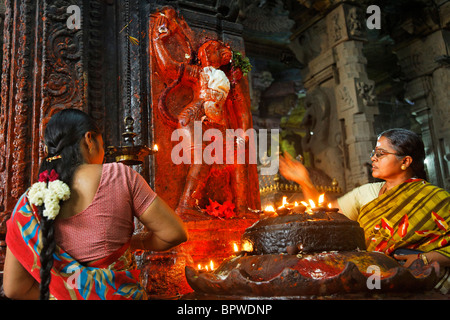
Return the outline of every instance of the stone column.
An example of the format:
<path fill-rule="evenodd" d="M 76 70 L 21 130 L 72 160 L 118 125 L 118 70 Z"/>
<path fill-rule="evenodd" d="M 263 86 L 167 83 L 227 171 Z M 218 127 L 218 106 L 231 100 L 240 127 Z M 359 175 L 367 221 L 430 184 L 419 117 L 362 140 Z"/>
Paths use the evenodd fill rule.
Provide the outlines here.
<path fill-rule="evenodd" d="M 322 100 L 326 102 L 311 105 L 313 112 L 317 114 L 323 113 L 324 117 L 317 120 L 319 130 L 326 126 L 329 131 L 325 137 L 317 137 L 317 133 L 310 137 L 310 145 L 315 146 L 325 144 L 326 150 L 320 155 L 315 154 L 315 166 L 324 171 L 331 177 L 336 179 L 344 191 L 349 191 L 355 187 L 369 182 L 371 177 L 367 165 L 370 161 L 369 156 L 376 140 L 374 129 L 374 116 L 379 113 L 374 92 L 374 82 L 369 79 L 366 70 L 367 61 L 362 51 L 366 35 L 363 9 L 355 5 L 342 3 L 332 8 L 327 1 L 323 1 L 324 5 L 320 7 L 322 19 L 315 21 L 298 21 L 299 28 L 291 39 L 291 48 L 295 53 L 298 60 L 306 66 L 303 70 L 304 85 L 307 90 L 307 96 L 321 91 Z M 328 103 L 330 111 L 322 110 L 317 112 L 319 107 L 323 109 Z M 328 122 L 323 123 L 325 115 Z"/>
<path fill-rule="evenodd" d="M 417 36 L 414 40 L 407 43 L 400 43 L 396 50 L 399 61 L 406 79 L 405 98 L 411 102 L 411 112 L 421 125 L 422 135 L 425 144 L 426 156 L 426 165 L 429 181 L 450 191 L 450 93 L 449 89 L 450 77 L 450 70 L 448 66 L 448 55 L 450 43 L 450 30 L 438 29 L 424 36 Z"/>
<path fill-rule="evenodd" d="M 327 21 L 330 45 L 333 49 L 336 63 L 336 70 L 339 78 L 335 90 L 338 118 L 342 125 L 343 135 L 345 139 L 344 149 L 346 164 L 345 162 L 346 183 L 347 191 L 359 185 L 369 182 L 370 177 L 367 170 L 367 163 L 370 163 L 369 155 L 376 139 L 373 125 L 375 116 L 378 112 L 378 107 L 375 100 L 374 87 L 374 82 L 368 78 L 366 67 L 367 61 L 362 51 L 365 39 L 365 25 L 363 19 L 364 15 L 361 8 L 354 6 L 342 4 L 327 15 Z"/>

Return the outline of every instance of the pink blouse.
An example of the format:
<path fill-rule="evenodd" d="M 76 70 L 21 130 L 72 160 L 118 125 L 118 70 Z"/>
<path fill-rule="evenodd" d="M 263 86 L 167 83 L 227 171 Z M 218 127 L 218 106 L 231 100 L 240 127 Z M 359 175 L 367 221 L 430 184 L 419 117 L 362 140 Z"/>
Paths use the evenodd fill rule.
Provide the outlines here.
<path fill-rule="evenodd" d="M 134 217 L 138 217 L 143 214 L 156 197 L 156 194 L 141 175 L 127 166 L 119 163 L 103 164 L 101 179 L 97 191 L 91 204 L 83 211 L 69 218 L 55 219 L 55 237 L 56 243 L 70 255 L 80 262 L 88 262 L 106 257 L 124 245 L 132 236 L 134 229 Z"/>

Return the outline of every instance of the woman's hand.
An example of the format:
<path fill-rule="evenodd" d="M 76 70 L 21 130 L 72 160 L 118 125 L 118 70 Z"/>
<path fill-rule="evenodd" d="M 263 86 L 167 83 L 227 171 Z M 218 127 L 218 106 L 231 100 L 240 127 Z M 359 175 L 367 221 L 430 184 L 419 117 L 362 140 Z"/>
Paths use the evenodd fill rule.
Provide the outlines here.
<path fill-rule="evenodd" d="M 318 199 L 319 195 L 312 182 L 308 171 L 304 165 L 299 161 L 295 160 L 288 152 L 284 152 L 284 156 L 279 156 L 279 170 L 282 175 L 287 179 L 295 182 L 301 185 L 304 194 L 307 199 Z"/>
<path fill-rule="evenodd" d="M 404 262 L 403 267 L 408 268 L 414 261 L 418 259 L 418 258 L 417 254 L 405 255 L 400 255 L 394 254 L 394 258 L 399 261 L 405 261 L 405 264 Z"/>
<path fill-rule="evenodd" d="M 286 179 L 302 184 L 305 182 L 310 182 L 310 178 L 309 173 L 305 166 L 301 162 L 294 159 L 288 152 L 284 152 L 284 156 L 280 156 L 279 161 L 279 168 L 280 172 Z"/>
<path fill-rule="evenodd" d="M 431 252 L 421 253 L 425 256 L 428 263 L 437 262 L 441 267 L 450 267 L 450 258 L 449 258 L 438 252 L 434 251 L 429 251 Z M 407 267 L 411 265 L 413 261 L 419 258 L 417 254 L 407 255 L 395 255 L 394 253 L 394 258 L 398 260 L 404 260 L 406 261 L 404 265 L 402 266 Z M 446 269 L 442 268 L 441 270 L 445 270 Z"/>

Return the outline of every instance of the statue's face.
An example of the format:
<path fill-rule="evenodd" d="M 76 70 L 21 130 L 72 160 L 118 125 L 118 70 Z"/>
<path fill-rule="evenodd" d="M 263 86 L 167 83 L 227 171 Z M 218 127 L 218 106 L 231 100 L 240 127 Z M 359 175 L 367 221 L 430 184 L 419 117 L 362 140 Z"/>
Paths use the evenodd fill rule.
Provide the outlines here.
<path fill-rule="evenodd" d="M 200 47 L 198 54 L 202 67 L 211 66 L 215 68 L 219 68 L 220 66 L 225 65 L 229 63 L 232 57 L 232 53 L 230 49 L 219 42 L 214 40 L 207 42 Z"/>

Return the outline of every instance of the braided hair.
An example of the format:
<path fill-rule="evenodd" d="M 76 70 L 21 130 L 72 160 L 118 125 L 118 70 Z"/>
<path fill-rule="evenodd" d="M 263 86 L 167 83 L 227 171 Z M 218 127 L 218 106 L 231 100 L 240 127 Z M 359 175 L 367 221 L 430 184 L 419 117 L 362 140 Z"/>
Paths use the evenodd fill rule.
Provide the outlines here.
<path fill-rule="evenodd" d="M 59 175 L 59 179 L 71 187 L 73 175 L 77 167 L 85 162 L 81 150 L 81 141 L 87 132 L 92 132 L 96 134 L 100 134 L 100 130 L 91 117 L 79 110 L 75 109 L 65 109 L 52 116 L 46 127 L 44 135 L 44 141 L 47 148 L 47 155 L 42 162 L 39 170 L 39 174 L 45 171 L 51 172 L 53 169 Z M 48 218 L 43 215 L 45 204 L 38 207 L 41 220 L 41 229 L 42 249 L 40 257 L 41 266 L 40 273 L 40 300 L 49 300 L 49 286 L 51 279 L 51 270 L 53 266 L 53 256 L 56 245 L 54 237 L 54 220 Z"/>
<path fill-rule="evenodd" d="M 425 151 L 424 144 L 420 136 L 413 132 L 409 130 L 400 128 L 393 128 L 395 129 L 390 129 L 383 132 L 379 135 L 379 138 L 383 136 L 389 140 L 392 147 L 398 153 L 399 157 L 409 155 L 412 159 L 411 168 L 413 172 L 416 177 L 422 179 L 427 180 L 427 177 L 425 169 Z"/>

